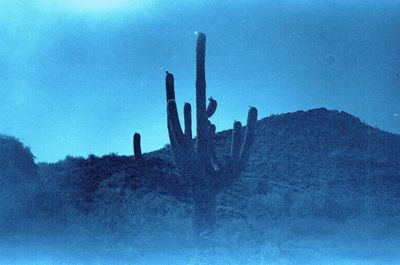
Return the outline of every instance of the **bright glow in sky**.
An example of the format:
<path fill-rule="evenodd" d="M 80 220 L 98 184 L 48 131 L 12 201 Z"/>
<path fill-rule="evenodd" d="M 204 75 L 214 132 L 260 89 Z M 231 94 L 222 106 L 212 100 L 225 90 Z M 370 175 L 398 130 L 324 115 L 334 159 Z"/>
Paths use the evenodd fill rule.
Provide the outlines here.
<path fill-rule="evenodd" d="M 64 0 L 64 4 L 73 8 L 87 10 L 94 10 L 92 11 L 101 10 L 106 10 L 118 8 L 122 8 L 126 6 L 132 2 L 133 1 L 125 0 Z"/>
<path fill-rule="evenodd" d="M 152 1 L 134 0 L 35 0 L 34 2 L 38 10 L 44 10 L 52 12 L 65 11 L 69 12 L 91 14 L 93 15 L 97 13 L 108 13 L 114 11 L 136 11 L 148 5 Z"/>

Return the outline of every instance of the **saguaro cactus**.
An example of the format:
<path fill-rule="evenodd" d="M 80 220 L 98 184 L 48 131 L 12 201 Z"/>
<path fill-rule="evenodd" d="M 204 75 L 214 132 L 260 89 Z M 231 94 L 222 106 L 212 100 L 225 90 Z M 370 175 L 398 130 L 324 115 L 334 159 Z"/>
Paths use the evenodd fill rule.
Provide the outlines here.
<path fill-rule="evenodd" d="M 254 136 L 255 125 L 257 118 L 257 109 L 251 106 L 248 113 L 246 132 L 242 138 L 242 127 L 240 122 L 235 122 L 233 127 L 231 147 L 231 151 L 230 155 L 222 165 L 217 160 L 214 143 L 214 139 L 216 128 L 209 120 L 216 110 L 218 104 L 213 98 L 209 98 L 209 103 L 206 109 L 205 53 L 206 37 L 203 33 L 198 33 L 196 52 L 196 114 L 197 136 L 196 143 L 192 142 L 191 115 L 191 106 L 188 102 L 184 104 L 184 132 L 180 123 L 175 99 L 174 82 L 174 76 L 167 71 L 166 78 L 167 112 L 168 122 L 168 129 L 171 146 L 173 151 L 176 165 L 181 176 L 192 180 L 192 184 L 194 204 L 194 214 L 193 218 L 195 233 L 200 234 L 213 231 L 215 224 L 216 196 L 217 192 L 224 187 L 238 178 L 245 165 L 249 155 Z"/>

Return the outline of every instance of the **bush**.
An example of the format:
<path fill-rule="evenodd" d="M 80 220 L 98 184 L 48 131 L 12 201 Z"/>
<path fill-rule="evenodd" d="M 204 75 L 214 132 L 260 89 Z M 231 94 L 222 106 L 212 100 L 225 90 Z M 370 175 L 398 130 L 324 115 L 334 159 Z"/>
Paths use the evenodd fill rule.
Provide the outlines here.
<path fill-rule="evenodd" d="M 34 162 L 34 158 L 35 158 L 28 147 L 24 146 L 22 142 L 18 139 L 13 137 L 4 135 L 0 135 L 0 176 L 2 180 L 6 180 L 14 182 L 30 181 L 38 177 L 36 164 Z"/>
<path fill-rule="evenodd" d="M 0 227 L 2 228 L 2 232 L 13 232 L 13 230 L 17 228 L 21 221 L 27 215 L 32 216 L 33 212 L 33 206 L 31 203 L 32 196 L 37 187 L 38 181 L 38 173 L 36 165 L 34 162 L 34 157 L 28 147 L 24 146 L 22 142 L 16 138 L 10 136 L 0 135 L 0 214 Z"/>

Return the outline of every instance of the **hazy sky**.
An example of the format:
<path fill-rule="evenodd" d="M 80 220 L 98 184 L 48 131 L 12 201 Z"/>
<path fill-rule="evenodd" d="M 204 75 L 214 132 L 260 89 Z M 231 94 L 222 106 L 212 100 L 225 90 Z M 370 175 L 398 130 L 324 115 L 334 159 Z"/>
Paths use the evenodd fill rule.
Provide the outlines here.
<path fill-rule="evenodd" d="M 400 1 L 266 1 L 186 1 L 108 0 L 0 0 L 0 132 L 18 137 L 31 148 L 38 161 L 56 161 L 68 155 L 85 156 L 92 153 L 99 155 L 110 153 L 132 154 L 132 132 L 140 131 L 144 151 L 155 150 L 168 142 L 166 126 L 166 108 L 164 86 L 165 70 L 174 73 L 179 107 L 186 101 L 194 104 L 195 60 L 195 30 L 207 33 L 206 67 L 208 95 L 215 97 L 219 103 L 219 108 L 213 118 L 218 130 L 231 128 L 234 119 L 244 121 L 250 104 L 259 108 L 259 117 L 317 107 L 342 110 L 357 116 L 368 124 L 400 134 Z"/>

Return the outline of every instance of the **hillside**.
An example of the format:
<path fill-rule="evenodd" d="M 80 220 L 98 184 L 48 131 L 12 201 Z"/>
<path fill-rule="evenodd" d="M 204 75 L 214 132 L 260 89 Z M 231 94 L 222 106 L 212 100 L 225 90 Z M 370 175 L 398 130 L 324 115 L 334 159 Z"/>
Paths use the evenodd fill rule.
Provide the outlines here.
<path fill-rule="evenodd" d="M 217 221 L 217 231 L 209 237 L 217 252 L 232 256 L 236 259 L 269 260 L 275 264 L 298 264 L 305 260 L 312 264 L 319 264 L 329 257 L 337 259 L 360 260 L 374 264 L 374 260 L 384 257 L 389 263 L 399 257 L 395 249 L 399 242 L 400 230 L 397 225 L 400 220 L 400 136 L 372 128 L 350 114 L 321 108 L 311 110 L 271 116 L 258 121 L 255 141 L 246 170 L 239 179 L 218 196 Z M 1 233 L 10 240 L 7 244 L 21 244 L 12 236 L 16 234 L 25 239 L 27 226 L 34 227 L 28 235 L 35 239 L 35 234 L 45 234 L 43 242 L 59 242 L 61 238 L 69 243 L 62 243 L 63 248 L 76 254 L 75 245 L 88 247 L 93 251 L 102 251 L 111 257 L 115 255 L 133 260 L 144 260 L 148 257 L 142 253 L 167 253 L 176 252 L 193 247 L 190 215 L 192 211 L 189 180 L 181 179 L 175 170 L 169 147 L 143 155 L 145 160 L 139 163 L 131 157 L 112 155 L 100 157 L 90 156 L 86 159 L 69 157 L 54 164 L 39 163 L 40 187 L 30 201 L 30 207 L 33 211 L 17 223 L 7 225 L 8 229 Z M 219 158 L 228 155 L 231 131 L 224 131 L 217 134 L 217 151 Z M 373 250 L 374 256 L 365 255 Z M 250 260 L 242 260 L 242 265 Z"/>

